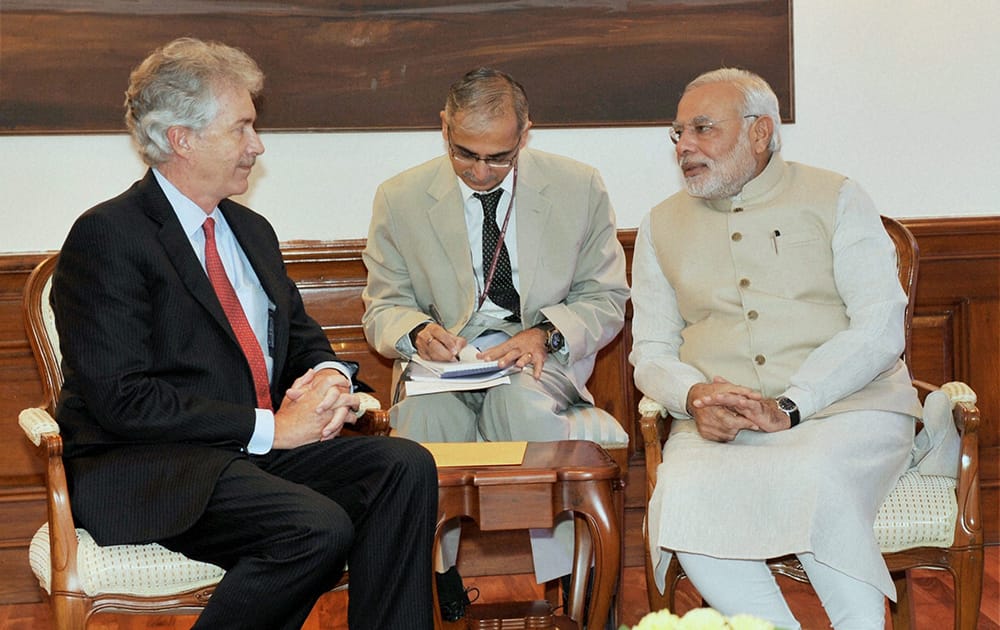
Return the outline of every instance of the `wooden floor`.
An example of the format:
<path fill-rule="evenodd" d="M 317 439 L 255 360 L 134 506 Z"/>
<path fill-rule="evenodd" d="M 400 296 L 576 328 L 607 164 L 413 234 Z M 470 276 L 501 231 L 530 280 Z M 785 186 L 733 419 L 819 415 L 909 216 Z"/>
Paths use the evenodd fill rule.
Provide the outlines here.
<path fill-rule="evenodd" d="M 946 630 L 953 627 L 953 596 L 951 580 L 947 573 L 934 571 L 914 571 L 913 587 L 917 613 L 917 630 Z M 486 578 L 467 578 L 466 585 L 480 588 L 480 602 L 543 599 L 542 590 L 529 575 Z M 984 585 L 978 630 L 1000 630 L 1000 546 L 989 546 L 986 552 Z M 111 615 L 96 615 L 90 622 L 88 630 L 188 630 L 195 619 L 189 616 L 159 617 L 142 617 Z M 780 577 L 781 585 L 787 595 L 790 606 L 806 630 L 828 628 L 828 622 L 818 601 L 807 586 Z M 35 630 L 53 627 L 46 604 L 0 606 L 0 630 Z M 344 610 L 346 592 L 334 592 L 322 597 L 307 621 L 304 630 L 343 630 L 347 628 Z M 648 610 L 645 592 L 645 580 L 642 568 L 627 568 L 623 580 L 624 613 L 623 624 L 634 625 Z M 683 612 L 695 606 L 695 595 L 686 585 L 682 594 L 684 601 L 678 612 Z M 449 624 L 448 630 L 465 630 L 461 623 Z"/>

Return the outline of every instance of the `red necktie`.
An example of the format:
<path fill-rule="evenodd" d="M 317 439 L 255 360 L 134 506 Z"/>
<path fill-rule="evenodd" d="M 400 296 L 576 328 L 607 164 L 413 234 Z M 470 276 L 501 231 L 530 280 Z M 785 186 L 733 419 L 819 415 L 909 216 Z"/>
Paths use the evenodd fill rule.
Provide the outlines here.
<path fill-rule="evenodd" d="M 215 219 L 209 218 L 202 224 L 206 240 L 205 247 L 205 254 L 207 274 L 233 330 L 251 368 L 257 397 L 257 408 L 273 409 L 265 360 L 261 347 L 248 321 L 234 289 L 226 273 L 217 249 L 214 229 Z"/>

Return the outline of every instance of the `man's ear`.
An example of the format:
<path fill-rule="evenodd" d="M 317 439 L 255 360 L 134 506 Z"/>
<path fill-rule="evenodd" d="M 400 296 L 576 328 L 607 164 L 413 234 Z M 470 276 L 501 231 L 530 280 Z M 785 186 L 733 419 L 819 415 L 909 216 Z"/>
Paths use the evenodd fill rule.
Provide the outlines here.
<path fill-rule="evenodd" d="M 518 148 L 521 149 L 525 147 L 527 143 L 528 137 L 528 133 L 532 126 L 532 123 L 529 119 L 521 133 L 520 142 Z"/>
<path fill-rule="evenodd" d="M 750 132 L 751 134 L 751 143 L 755 153 L 761 153 L 768 152 L 771 138 L 774 132 L 774 122 L 770 116 L 762 115 L 755 120 L 751 126 Z"/>
<path fill-rule="evenodd" d="M 185 127 L 176 125 L 168 128 L 166 134 L 167 139 L 170 144 L 173 154 L 180 156 L 185 156 L 191 151 L 190 140 L 191 129 Z"/>

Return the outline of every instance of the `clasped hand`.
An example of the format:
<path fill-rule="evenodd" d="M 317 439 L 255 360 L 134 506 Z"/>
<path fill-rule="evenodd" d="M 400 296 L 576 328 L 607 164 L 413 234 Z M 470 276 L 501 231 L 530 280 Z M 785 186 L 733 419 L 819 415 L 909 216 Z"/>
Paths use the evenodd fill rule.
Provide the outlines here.
<path fill-rule="evenodd" d="M 711 383 L 700 383 L 692 386 L 688 393 L 688 410 L 696 422 L 699 434 L 706 439 L 722 442 L 732 441 L 741 430 L 772 432 L 788 429 L 790 425 L 789 419 L 777 406 L 773 399 L 764 398 L 760 392 L 731 383 L 722 377 L 716 376 Z"/>
<path fill-rule="evenodd" d="M 337 437 L 345 423 L 354 423 L 356 419 L 355 412 L 361 404 L 358 396 L 351 393 L 351 385 L 347 378 L 336 369 L 329 368 L 316 371 L 310 369 L 295 381 L 287 391 L 280 407 L 275 413 L 275 431 L 273 449 L 287 449 Z"/>
<path fill-rule="evenodd" d="M 477 359 L 485 361 L 497 361 L 500 368 L 505 368 L 513 365 L 521 369 L 532 364 L 532 375 L 536 380 L 541 377 L 543 365 L 547 357 L 547 351 L 545 347 L 546 334 L 537 328 L 529 328 L 518 333 L 502 343 L 477 354 Z M 459 353 L 468 343 L 466 339 L 452 334 L 437 323 L 430 322 L 416 336 L 414 344 L 419 355 L 426 359 L 438 361 L 456 361 Z"/>

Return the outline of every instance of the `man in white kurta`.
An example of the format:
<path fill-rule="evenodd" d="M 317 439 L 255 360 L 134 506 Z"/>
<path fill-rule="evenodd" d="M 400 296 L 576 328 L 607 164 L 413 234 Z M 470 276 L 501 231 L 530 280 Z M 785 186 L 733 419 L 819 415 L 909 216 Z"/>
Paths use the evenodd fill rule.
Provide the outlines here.
<path fill-rule="evenodd" d="M 656 206 L 640 224 L 633 261 L 633 362 L 636 382 L 642 392 L 665 406 L 675 418 L 649 508 L 650 547 L 660 588 L 672 552 L 708 603 L 725 614 L 754 614 L 784 628 L 799 628 L 763 560 L 794 553 L 802 562 L 835 628 L 883 628 L 885 597 L 896 593 L 871 529 L 879 506 L 907 465 L 919 403 L 903 361 L 905 296 L 896 277 L 895 250 L 870 199 L 856 183 L 834 173 L 784 161 L 778 153 L 780 117 L 774 92 L 760 77 L 744 71 L 725 69 L 704 74 L 686 87 L 671 133 L 686 189 Z"/>

